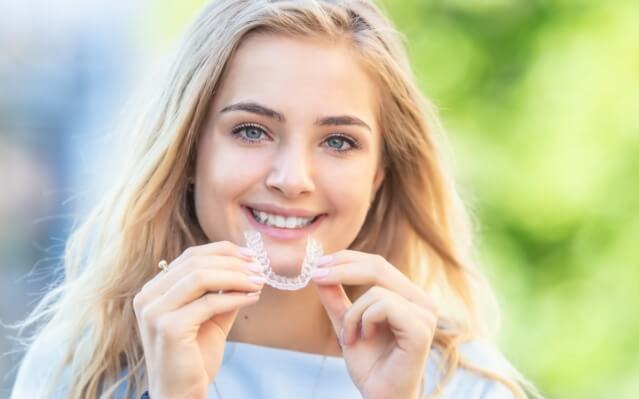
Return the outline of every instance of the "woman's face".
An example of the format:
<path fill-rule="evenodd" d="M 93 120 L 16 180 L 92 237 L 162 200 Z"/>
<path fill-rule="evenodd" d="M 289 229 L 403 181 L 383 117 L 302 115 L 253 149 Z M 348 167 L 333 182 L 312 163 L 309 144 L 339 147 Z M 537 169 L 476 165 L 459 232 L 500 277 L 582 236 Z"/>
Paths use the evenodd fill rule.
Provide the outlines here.
<path fill-rule="evenodd" d="M 358 64 L 346 43 L 339 44 L 307 39 L 299 39 L 270 35 L 254 35 L 246 38 L 230 62 L 229 68 L 215 96 L 199 143 L 195 176 L 195 206 L 199 223 L 211 241 L 228 240 L 245 246 L 243 231 L 258 230 L 261 234 L 274 271 L 290 277 L 299 274 L 308 235 L 321 241 L 325 254 L 347 248 L 356 237 L 364 221 L 372 199 L 383 178 L 380 162 L 381 135 L 377 125 L 377 93 L 373 81 Z"/>

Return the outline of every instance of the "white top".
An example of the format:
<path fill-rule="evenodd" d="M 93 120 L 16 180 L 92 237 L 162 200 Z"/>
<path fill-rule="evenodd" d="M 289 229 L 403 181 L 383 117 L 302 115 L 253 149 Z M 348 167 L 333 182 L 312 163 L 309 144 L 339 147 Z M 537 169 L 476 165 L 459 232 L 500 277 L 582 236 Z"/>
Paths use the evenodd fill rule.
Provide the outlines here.
<path fill-rule="evenodd" d="M 209 385 L 208 399 L 239 399 L 246 398 L 272 399 L 301 398 L 360 399 L 361 395 L 350 378 L 343 358 L 321 355 L 235 342 L 227 342 L 222 365 L 216 380 L 217 389 L 222 397 L 218 396 L 214 384 Z M 40 345 L 36 342 L 28 351 L 20 366 L 10 399 L 23 399 L 42 398 L 53 357 L 61 355 L 61 345 Z M 503 385 L 493 380 L 486 379 L 463 368 L 459 368 L 444 389 L 443 398 L 486 399 L 511 399 L 515 396 Z M 475 342 L 463 344 L 460 349 L 473 363 L 495 372 L 503 374 L 504 365 L 502 358 L 496 353 L 491 351 L 488 346 Z M 436 350 L 432 350 L 428 360 L 425 378 L 425 393 L 431 393 L 438 379 L 437 368 L 439 354 Z M 68 382 L 64 382 L 57 390 L 53 398 L 64 398 Z M 117 399 L 122 399 L 127 385 L 123 384 L 118 391 Z M 311 398 L 314 384 L 318 381 L 314 396 Z"/>

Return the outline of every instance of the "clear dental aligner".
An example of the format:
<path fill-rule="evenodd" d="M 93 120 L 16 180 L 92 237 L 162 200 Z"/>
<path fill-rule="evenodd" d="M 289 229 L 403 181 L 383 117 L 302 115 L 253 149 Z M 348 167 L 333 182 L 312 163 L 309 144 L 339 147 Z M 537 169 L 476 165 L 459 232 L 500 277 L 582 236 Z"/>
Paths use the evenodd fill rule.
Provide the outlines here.
<path fill-rule="evenodd" d="M 308 236 L 307 243 L 306 254 L 303 261 L 300 275 L 296 277 L 289 277 L 281 276 L 274 272 L 270 265 L 270 261 L 266 253 L 260 232 L 255 231 L 246 231 L 244 235 L 247 243 L 247 247 L 256 252 L 255 260 L 263 267 L 262 274 L 266 279 L 265 283 L 275 288 L 282 290 L 298 290 L 305 287 L 310 279 L 310 272 L 316 268 L 315 261 L 323 255 L 323 250 L 320 242 Z"/>

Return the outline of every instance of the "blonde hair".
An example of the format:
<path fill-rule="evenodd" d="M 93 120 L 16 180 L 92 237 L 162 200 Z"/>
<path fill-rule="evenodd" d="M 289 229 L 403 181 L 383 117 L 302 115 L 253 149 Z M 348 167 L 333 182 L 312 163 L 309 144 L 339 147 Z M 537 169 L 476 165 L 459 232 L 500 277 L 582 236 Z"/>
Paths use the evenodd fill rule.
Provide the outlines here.
<path fill-rule="evenodd" d="M 68 398 L 110 397 L 124 380 L 138 397 L 146 387 L 142 376 L 144 356 L 132 306 L 133 297 L 156 272 L 158 259 L 173 259 L 188 247 L 208 242 L 195 217 L 187 177 L 192 174 L 200 131 L 230 58 L 248 33 L 266 33 L 349 41 L 361 62 L 379 84 L 379 125 L 382 131 L 385 178 L 361 230 L 350 248 L 382 255 L 418 285 L 437 297 L 442 314 L 432 347 L 442 353 L 442 378 L 431 397 L 437 397 L 458 367 L 464 367 L 506 385 L 519 398 L 526 397 L 524 388 L 538 397 L 534 387 L 505 360 L 507 373 L 500 375 L 472 364 L 460 354 L 461 343 L 479 339 L 494 343 L 498 321 L 497 304 L 488 285 L 475 266 L 472 242 L 472 224 L 446 167 L 446 140 L 434 109 L 417 88 L 400 34 L 374 3 L 354 0 L 252 1 L 225 0 L 212 2 L 202 10 L 188 31 L 156 95 L 147 96 L 149 105 L 123 133 L 130 138 L 128 159 L 114 185 L 70 237 L 64 253 L 65 278 L 48 292 L 30 315 L 21 323 L 21 330 L 30 325 L 41 326 L 35 336 L 60 336 L 68 346 L 49 388 L 53 389 L 65 367 L 70 379 Z M 352 288 L 348 293 L 354 299 L 362 293 Z"/>

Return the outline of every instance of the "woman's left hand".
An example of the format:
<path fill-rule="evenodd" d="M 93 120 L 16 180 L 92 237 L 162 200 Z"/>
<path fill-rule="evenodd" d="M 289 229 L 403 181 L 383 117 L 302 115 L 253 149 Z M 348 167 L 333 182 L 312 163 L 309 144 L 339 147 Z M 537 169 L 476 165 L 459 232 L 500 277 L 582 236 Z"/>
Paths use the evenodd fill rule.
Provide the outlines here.
<path fill-rule="evenodd" d="M 319 270 L 327 270 L 327 275 L 313 277 L 320 298 L 342 343 L 343 354 L 350 376 L 365 399 L 388 398 L 398 398 L 415 399 L 421 397 L 420 389 L 438 318 L 438 312 L 434 301 L 424 290 L 413 283 L 396 268 L 381 256 L 350 250 L 343 250 L 323 258 Z M 371 287 L 352 304 L 347 296 L 342 285 L 366 285 Z"/>

